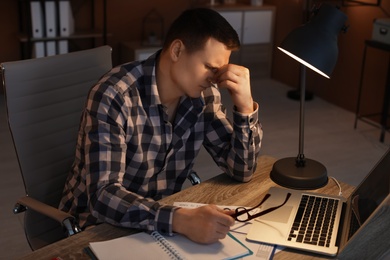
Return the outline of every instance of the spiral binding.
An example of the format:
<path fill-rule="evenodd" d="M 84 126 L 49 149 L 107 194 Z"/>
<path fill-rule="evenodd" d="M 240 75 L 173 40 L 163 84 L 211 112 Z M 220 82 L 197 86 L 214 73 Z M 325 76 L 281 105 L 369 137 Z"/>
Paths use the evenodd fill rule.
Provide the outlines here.
<path fill-rule="evenodd" d="M 171 259 L 176 260 L 185 260 L 185 258 L 181 256 L 181 255 L 165 238 L 160 234 L 156 231 L 152 231 L 151 235 L 156 241 L 159 246 L 168 254 Z"/>

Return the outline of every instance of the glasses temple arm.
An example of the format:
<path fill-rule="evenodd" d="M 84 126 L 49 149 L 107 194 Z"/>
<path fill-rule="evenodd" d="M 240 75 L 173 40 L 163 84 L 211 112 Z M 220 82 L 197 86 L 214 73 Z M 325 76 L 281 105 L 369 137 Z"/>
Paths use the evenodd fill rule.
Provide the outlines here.
<path fill-rule="evenodd" d="M 280 205 L 274 207 L 268 208 L 268 209 L 258 213 L 252 216 L 251 215 L 251 219 L 252 219 L 262 216 L 271 212 L 285 205 L 286 203 L 289 199 L 291 195 L 291 193 L 288 193 L 284 202 Z"/>
<path fill-rule="evenodd" d="M 256 206 L 250 209 L 249 209 L 239 212 L 236 211 L 236 212 L 230 215 L 231 217 L 236 218 L 239 216 L 244 214 L 256 208 L 261 206 L 270 196 L 270 194 L 266 194 L 262 201 Z"/>

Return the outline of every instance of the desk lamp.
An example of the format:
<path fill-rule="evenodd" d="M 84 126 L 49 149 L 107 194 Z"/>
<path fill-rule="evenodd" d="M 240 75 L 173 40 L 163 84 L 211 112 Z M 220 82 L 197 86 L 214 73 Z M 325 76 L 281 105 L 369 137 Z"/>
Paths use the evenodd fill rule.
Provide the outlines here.
<path fill-rule="evenodd" d="M 300 76 L 300 114 L 299 137 L 299 152 L 297 157 L 282 158 L 274 163 L 270 176 L 273 181 L 282 186 L 295 189 L 316 189 L 324 186 L 328 183 L 327 171 L 324 165 L 314 160 L 305 158 L 303 151 L 304 137 L 304 115 L 306 72 L 306 66 L 323 76 L 329 79 L 337 61 L 338 51 L 337 40 L 339 31 L 345 30 L 344 23 L 348 17 L 337 8 L 327 4 L 322 4 L 313 17 L 308 23 L 297 28 L 288 35 L 278 48 L 291 57 L 301 63 Z"/>

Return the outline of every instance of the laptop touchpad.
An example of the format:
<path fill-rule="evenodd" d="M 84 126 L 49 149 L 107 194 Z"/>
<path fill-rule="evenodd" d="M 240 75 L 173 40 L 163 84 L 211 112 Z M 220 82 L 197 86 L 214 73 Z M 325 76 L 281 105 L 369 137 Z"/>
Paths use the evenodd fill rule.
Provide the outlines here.
<path fill-rule="evenodd" d="M 284 206 L 274 211 L 262 216 L 257 219 L 261 220 L 270 221 L 283 223 L 287 223 L 289 219 L 291 212 L 293 208 L 292 206 L 284 205 Z M 261 208 L 266 209 L 273 206 L 271 205 L 265 205 L 265 206 Z"/>

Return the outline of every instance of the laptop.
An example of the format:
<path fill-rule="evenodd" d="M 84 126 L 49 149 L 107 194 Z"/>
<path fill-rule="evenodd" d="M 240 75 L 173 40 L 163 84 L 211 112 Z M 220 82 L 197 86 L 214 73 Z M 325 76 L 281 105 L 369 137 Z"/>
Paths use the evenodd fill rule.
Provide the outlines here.
<path fill-rule="evenodd" d="M 292 194 L 285 205 L 274 211 L 253 220 L 252 225 L 247 235 L 248 240 L 284 246 L 330 256 L 334 256 L 344 249 L 353 238 L 357 237 L 367 223 L 380 213 L 380 208 L 390 201 L 390 148 L 354 191 L 348 199 L 338 196 L 332 196 L 311 192 L 274 187 L 270 188 L 268 192 L 271 195 L 264 204 L 262 210 L 282 204 L 286 198 L 288 192 Z M 314 212 L 319 212 L 319 216 L 311 218 Z M 321 226 L 319 221 L 325 221 Z M 315 209 L 309 210 L 310 206 Z M 335 182 L 334 187 L 338 188 Z M 360 238 L 364 237 L 362 233 Z"/>

